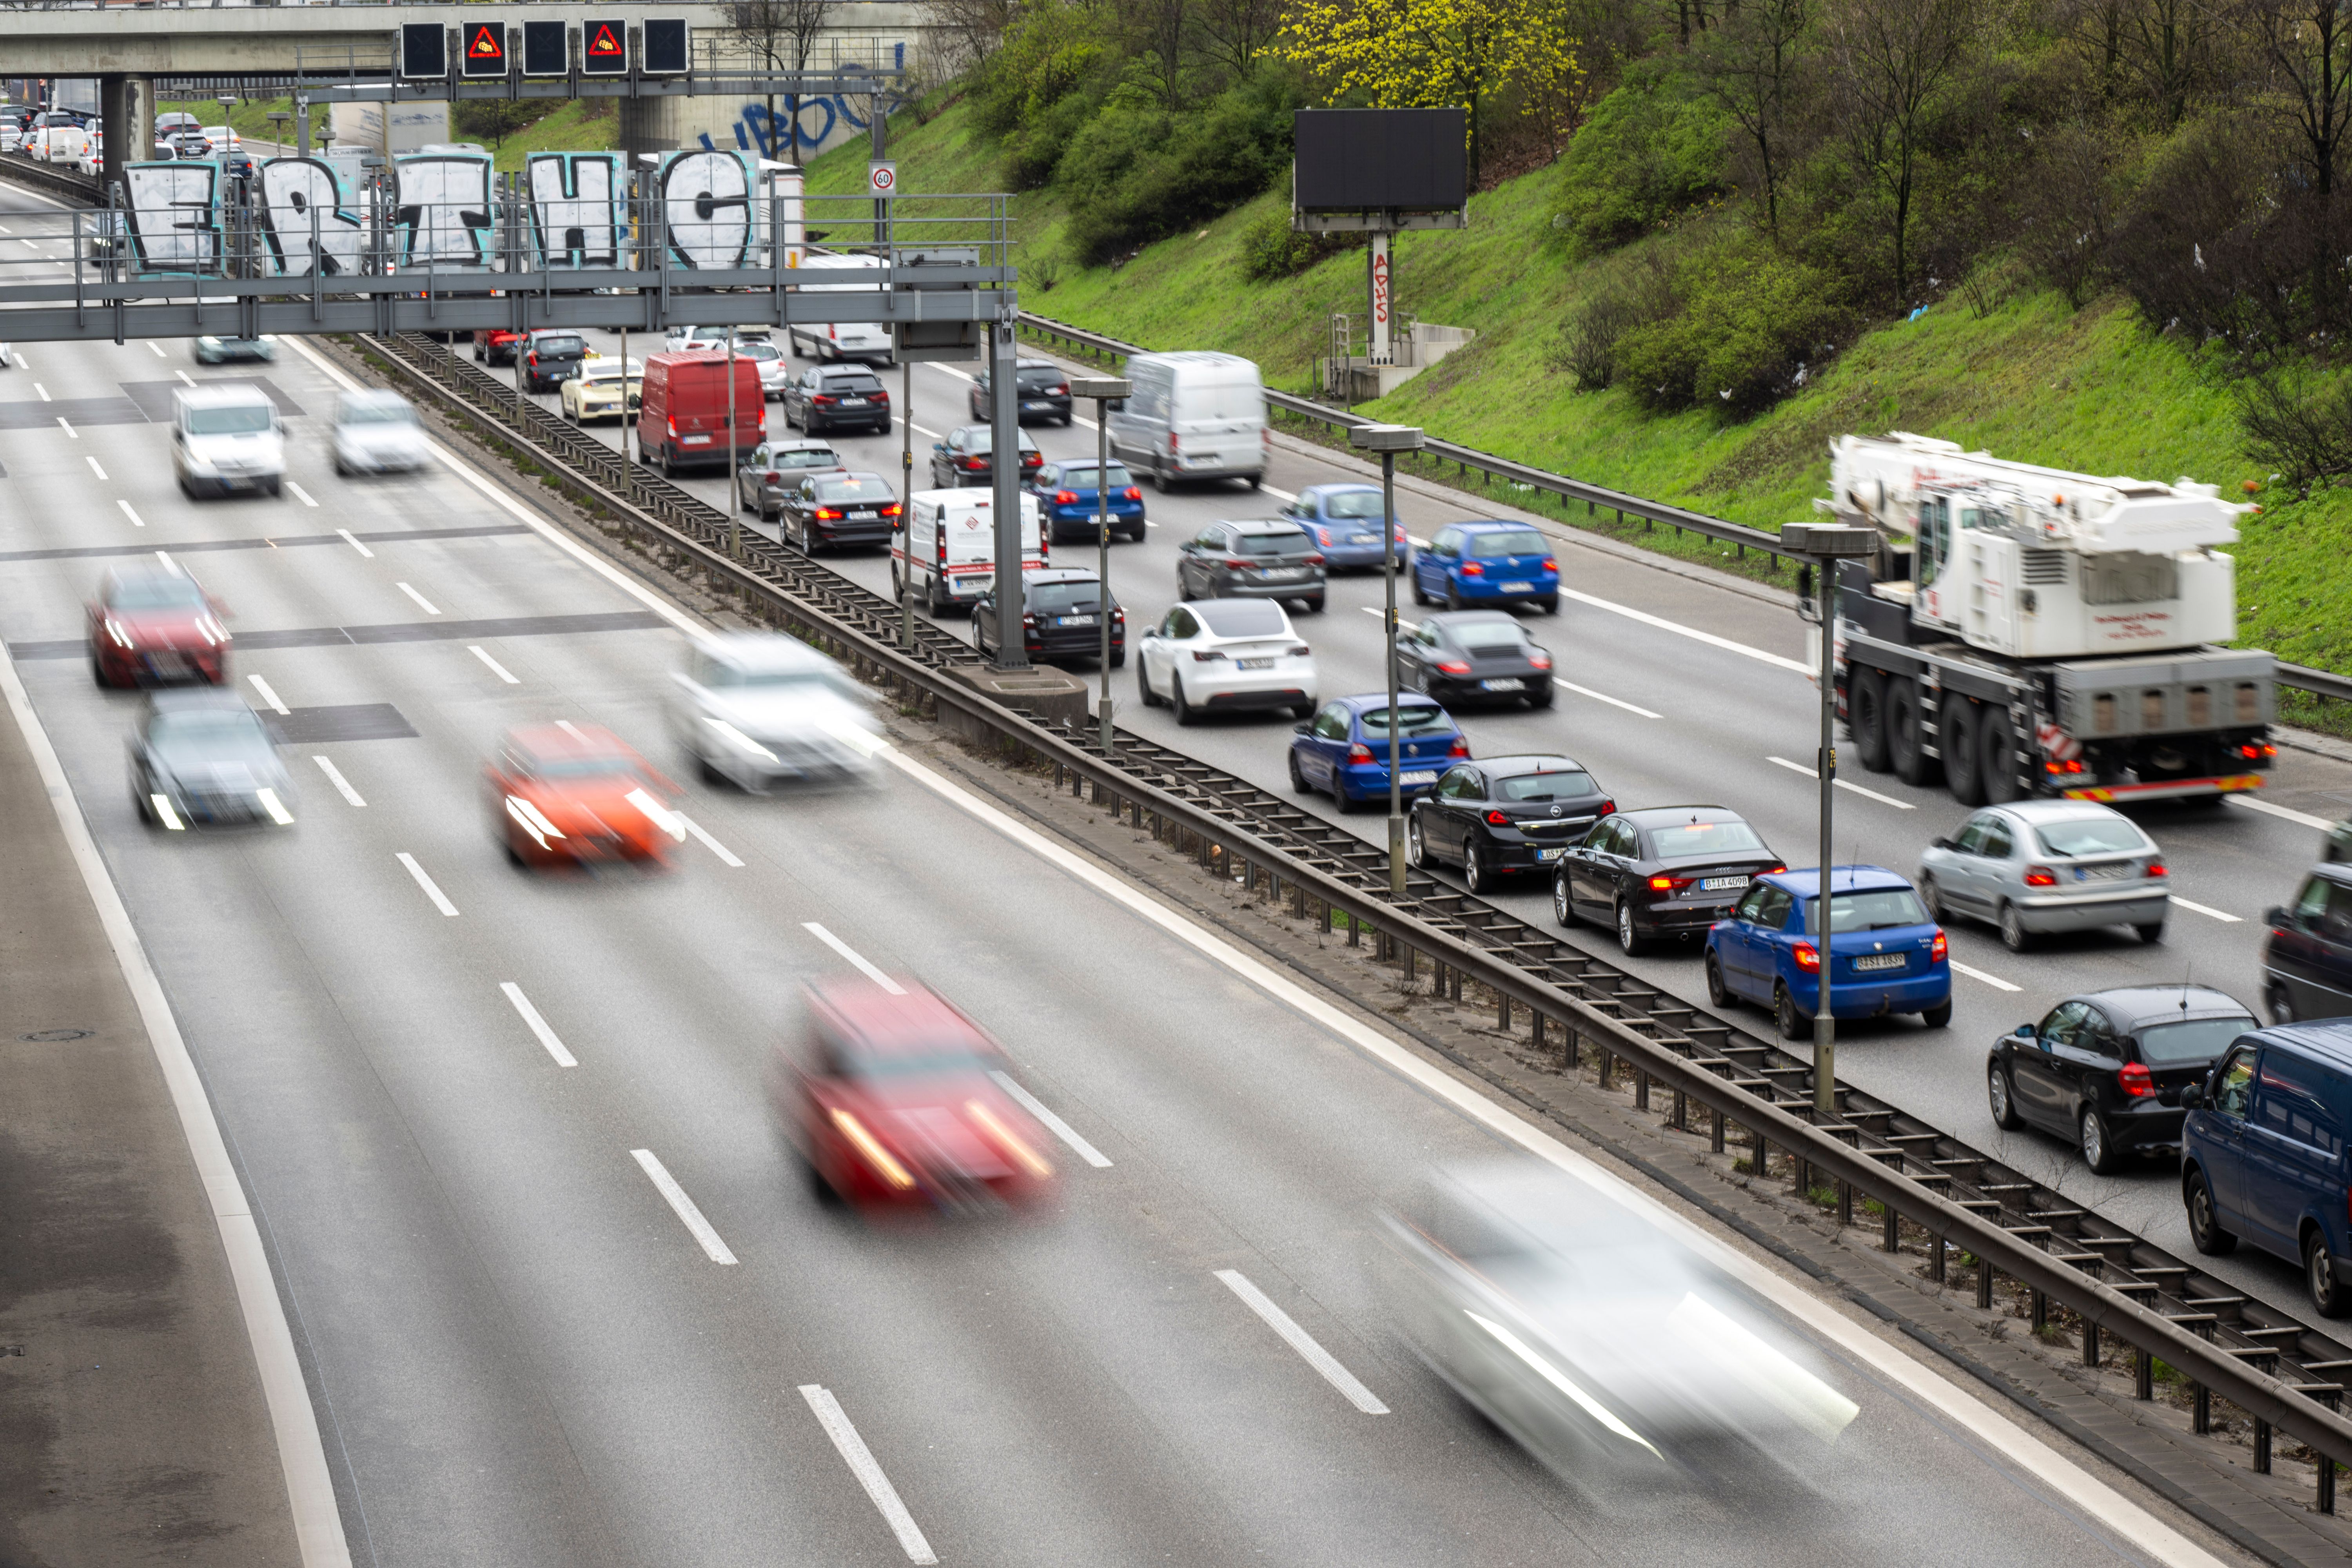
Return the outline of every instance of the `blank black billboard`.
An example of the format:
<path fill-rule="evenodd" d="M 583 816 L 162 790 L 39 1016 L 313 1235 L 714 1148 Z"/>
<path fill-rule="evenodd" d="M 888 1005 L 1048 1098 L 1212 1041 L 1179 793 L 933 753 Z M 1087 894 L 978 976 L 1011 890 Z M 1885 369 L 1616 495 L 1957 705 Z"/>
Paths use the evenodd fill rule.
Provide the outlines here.
<path fill-rule="evenodd" d="M 681 18 L 646 18 L 643 25 L 643 68 L 647 74 L 663 75 L 685 74 L 689 68 L 689 31 L 687 22 Z"/>
<path fill-rule="evenodd" d="M 409 79 L 445 78 L 448 71 L 446 37 L 444 25 L 438 21 L 425 24 L 405 23 L 401 26 L 402 75 Z"/>
<path fill-rule="evenodd" d="M 1399 209 L 1423 211 L 1458 211 L 1466 200 L 1466 110 L 1458 108 L 1297 110 L 1295 116 L 1296 149 L 1294 205 L 1304 210 Z"/>
<path fill-rule="evenodd" d="M 567 75 L 570 69 L 568 24 L 562 21 L 530 21 L 523 22 L 523 70 L 527 77 L 543 78 Z"/>

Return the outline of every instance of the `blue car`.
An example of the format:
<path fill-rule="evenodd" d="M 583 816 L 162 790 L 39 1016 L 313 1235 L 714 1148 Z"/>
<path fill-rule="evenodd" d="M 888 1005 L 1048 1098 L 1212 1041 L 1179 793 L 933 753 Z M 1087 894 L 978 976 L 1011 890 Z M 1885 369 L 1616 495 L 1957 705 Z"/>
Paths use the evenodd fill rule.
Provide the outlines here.
<path fill-rule="evenodd" d="M 2203 1083 L 2181 1088 L 2183 1195 L 2193 1243 L 2202 1254 L 2228 1254 L 2241 1239 L 2302 1266 L 2312 1301 L 2322 1317 L 2339 1318 L 2352 1311 L 2352 1236 L 2347 1236 L 2347 1184 L 2343 1160 L 2347 1130 L 2352 1130 L 2352 1020 L 2312 1024 L 2283 1024 L 2242 1034 L 2214 1065 Z"/>
<path fill-rule="evenodd" d="M 1288 759 L 1292 786 L 1300 793 L 1328 792 L 1343 814 L 1363 801 L 1385 801 L 1389 794 L 1389 703 L 1384 692 L 1339 699 L 1323 704 L 1311 720 L 1296 724 Z M 1429 791 L 1453 762 L 1470 756 L 1468 742 L 1457 724 L 1442 707 L 1423 698 L 1401 692 L 1397 706 L 1401 793 L 1406 800 Z"/>
<path fill-rule="evenodd" d="M 1916 1012 L 1929 1027 L 1943 1028 L 1951 1019 L 1951 976 L 1946 933 L 1927 911 L 1910 882 L 1895 872 L 1869 865 L 1834 868 L 1830 955 L 1832 1016 L 1848 1020 Z M 1720 1009 L 1748 1000 L 1772 1011 L 1784 1039 L 1809 1038 L 1820 1005 L 1822 960 L 1813 933 L 1818 870 L 1772 872 L 1756 879 L 1729 917 L 1710 926 L 1704 951 L 1709 999 Z"/>
<path fill-rule="evenodd" d="M 1038 468 L 1024 488 L 1038 500 L 1041 520 L 1055 543 L 1072 540 L 1091 541 L 1096 537 L 1098 465 L 1091 458 L 1050 462 Z M 1145 536 L 1146 516 L 1142 495 L 1124 464 L 1113 459 L 1108 468 L 1110 530 L 1113 537 L 1139 542 Z"/>
<path fill-rule="evenodd" d="M 1442 603 L 1451 610 L 1469 605 L 1535 604 L 1549 615 L 1558 612 L 1559 589 L 1557 560 L 1543 535 L 1528 525 L 1497 521 L 1464 521 L 1442 527 L 1412 563 L 1412 577 L 1416 603 Z"/>
<path fill-rule="evenodd" d="M 1379 531 L 1383 502 L 1379 486 L 1357 482 L 1313 485 L 1299 491 L 1297 500 L 1281 508 L 1279 515 L 1298 524 L 1312 539 L 1326 560 L 1327 570 L 1380 569 L 1383 564 Z M 1402 523 L 1391 521 L 1391 548 L 1400 572 L 1409 569 L 1412 552 Z"/>

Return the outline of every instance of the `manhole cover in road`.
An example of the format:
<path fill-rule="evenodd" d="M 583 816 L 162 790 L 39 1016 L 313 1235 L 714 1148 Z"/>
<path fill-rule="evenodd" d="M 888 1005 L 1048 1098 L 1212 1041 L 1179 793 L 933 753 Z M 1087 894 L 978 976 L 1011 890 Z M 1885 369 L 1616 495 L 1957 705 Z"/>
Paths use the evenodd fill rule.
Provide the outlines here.
<path fill-rule="evenodd" d="M 77 1028 L 57 1028 L 26 1033 L 18 1037 L 21 1040 L 37 1043 L 60 1043 L 90 1037 L 93 1032 L 86 1029 Z"/>

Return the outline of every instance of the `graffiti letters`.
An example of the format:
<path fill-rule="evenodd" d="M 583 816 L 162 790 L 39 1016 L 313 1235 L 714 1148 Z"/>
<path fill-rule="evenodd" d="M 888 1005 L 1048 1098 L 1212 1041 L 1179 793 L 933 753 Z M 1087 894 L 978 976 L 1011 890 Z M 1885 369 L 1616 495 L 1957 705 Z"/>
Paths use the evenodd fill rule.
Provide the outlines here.
<path fill-rule="evenodd" d="M 659 172 L 659 190 L 668 251 L 675 265 L 699 269 L 721 269 L 747 266 L 752 236 L 751 205 L 752 179 L 750 161 L 741 153 L 724 151 L 692 151 L 668 153 Z"/>
<path fill-rule="evenodd" d="M 222 266 L 221 172 L 218 163 L 206 160 L 130 163 L 124 169 L 126 204 L 124 215 L 135 272 L 148 276 L 198 276 L 217 273 Z"/>
<path fill-rule="evenodd" d="M 546 153 L 531 154 L 525 163 L 533 243 L 541 265 L 551 268 L 611 268 L 621 266 L 621 247 L 627 226 L 625 184 L 620 154 L 595 153 Z"/>
<path fill-rule="evenodd" d="M 360 272 L 364 228 L 335 169 L 321 159 L 281 156 L 265 161 L 260 167 L 258 206 L 261 226 L 273 268 L 280 276 L 310 276 L 314 268 L 321 277 L 349 276 Z"/>
<path fill-rule="evenodd" d="M 396 262 L 402 268 L 488 268 L 492 265 L 491 200 L 492 160 L 486 155 L 460 153 L 424 153 L 396 157 L 394 222 Z"/>

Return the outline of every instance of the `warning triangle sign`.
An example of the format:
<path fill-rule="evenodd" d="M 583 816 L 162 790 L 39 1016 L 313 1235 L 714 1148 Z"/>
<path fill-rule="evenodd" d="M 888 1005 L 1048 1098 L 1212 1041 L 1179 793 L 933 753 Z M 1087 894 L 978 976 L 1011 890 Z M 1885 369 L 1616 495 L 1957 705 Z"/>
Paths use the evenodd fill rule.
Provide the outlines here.
<path fill-rule="evenodd" d="M 496 58 L 503 53 L 502 45 L 489 26 L 478 26 L 475 30 L 475 39 L 471 51 L 474 56 Z"/>
<path fill-rule="evenodd" d="M 623 46 L 610 24 L 603 24 L 598 26 L 589 44 L 587 51 L 590 58 L 619 58 L 623 53 Z"/>

